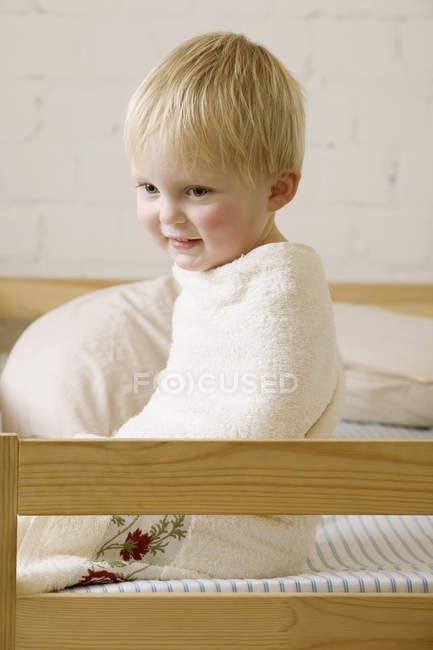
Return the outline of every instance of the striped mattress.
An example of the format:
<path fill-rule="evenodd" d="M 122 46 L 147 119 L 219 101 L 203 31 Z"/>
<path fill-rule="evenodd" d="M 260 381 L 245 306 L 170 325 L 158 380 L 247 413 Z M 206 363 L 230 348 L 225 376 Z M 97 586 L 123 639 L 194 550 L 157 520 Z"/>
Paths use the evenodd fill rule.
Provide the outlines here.
<path fill-rule="evenodd" d="M 158 592 L 168 593 L 197 592 L 316 592 L 410 592 L 433 593 L 433 506 L 432 516 L 386 515 L 324 515 L 317 532 L 314 550 L 307 560 L 302 574 L 269 579 L 196 579 L 165 581 L 148 580 L 92 585 L 70 588 L 63 591 L 77 594 L 100 593 L 141 593 L 146 594 Z M 345 438 L 390 438 L 433 439 L 433 429 L 411 428 L 341 421 L 332 437 Z"/>

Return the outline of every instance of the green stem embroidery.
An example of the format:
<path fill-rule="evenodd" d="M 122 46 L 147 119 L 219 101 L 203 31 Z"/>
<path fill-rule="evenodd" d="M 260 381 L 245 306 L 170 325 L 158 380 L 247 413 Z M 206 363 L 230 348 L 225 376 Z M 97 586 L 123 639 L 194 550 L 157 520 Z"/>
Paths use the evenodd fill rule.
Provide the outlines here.
<path fill-rule="evenodd" d="M 127 531 L 130 527 L 131 528 L 138 519 L 140 515 L 136 515 L 132 522 L 122 530 L 119 530 L 117 534 L 116 534 L 109 540 L 103 544 L 97 552 L 96 558 L 94 559 L 98 560 L 101 554 L 102 555 L 103 555 L 109 544 L 120 535 Z"/>
<path fill-rule="evenodd" d="M 154 556 L 158 550 L 164 552 L 163 549 L 169 544 L 168 540 L 165 545 L 161 543 L 169 537 L 180 539 L 186 536 L 186 530 L 178 530 L 184 521 L 185 515 L 175 515 L 175 519 L 171 522 L 172 526 L 171 531 L 167 533 L 164 537 L 160 537 L 166 530 L 168 524 L 165 519 L 169 516 L 165 515 L 158 530 L 158 526 L 155 530 L 153 525 L 150 531 L 150 534 L 153 540 L 149 547 L 149 552 L 151 552 Z"/>

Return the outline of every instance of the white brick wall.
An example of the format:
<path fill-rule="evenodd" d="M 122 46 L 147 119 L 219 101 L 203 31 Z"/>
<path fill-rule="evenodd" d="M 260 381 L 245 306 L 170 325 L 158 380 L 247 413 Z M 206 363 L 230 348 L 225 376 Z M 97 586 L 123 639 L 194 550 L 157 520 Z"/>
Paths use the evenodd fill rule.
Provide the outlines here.
<path fill-rule="evenodd" d="M 277 224 L 288 239 L 312 244 L 323 258 L 330 281 L 433 282 L 433 0 L 249 0 L 157 0 L 0 0 L 0 71 L 3 79 L 0 127 L 0 276 L 36 276 L 134 278 L 147 277 L 170 271 L 170 260 L 149 241 L 136 220 L 133 184 L 123 149 L 122 128 L 128 99 L 147 71 L 178 43 L 196 34 L 223 28 L 241 32 L 269 47 L 301 81 L 307 94 L 307 147 L 303 175 L 295 200 L 277 213 Z"/>

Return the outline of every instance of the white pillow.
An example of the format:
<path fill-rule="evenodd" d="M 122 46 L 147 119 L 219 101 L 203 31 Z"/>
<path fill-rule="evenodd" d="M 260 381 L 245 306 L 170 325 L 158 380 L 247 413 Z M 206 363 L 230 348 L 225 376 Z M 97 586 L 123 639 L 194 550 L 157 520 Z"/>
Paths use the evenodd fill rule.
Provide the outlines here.
<path fill-rule="evenodd" d="M 139 413 L 151 396 L 158 372 L 165 367 L 171 340 L 171 321 L 174 302 L 180 290 L 172 274 L 138 282 L 118 285 L 86 294 L 48 312 L 36 320 L 23 332 L 10 353 L 0 379 L 0 407 L 3 431 L 18 433 L 22 437 L 69 438 L 75 433 L 84 431 L 109 437 L 129 418 Z M 134 373 L 138 373 L 137 380 L 134 390 Z"/>
<path fill-rule="evenodd" d="M 345 403 L 342 418 L 348 420 L 369 421 L 416 427 L 433 427 L 433 318 L 401 314 L 377 307 L 350 303 L 334 303 L 334 310 L 338 347 L 342 356 L 346 383 Z"/>

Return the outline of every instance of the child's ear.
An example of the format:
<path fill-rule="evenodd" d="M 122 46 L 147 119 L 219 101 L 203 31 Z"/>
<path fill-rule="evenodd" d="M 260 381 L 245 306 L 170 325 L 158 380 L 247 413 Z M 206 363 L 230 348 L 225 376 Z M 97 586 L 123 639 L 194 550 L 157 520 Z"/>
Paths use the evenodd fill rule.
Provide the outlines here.
<path fill-rule="evenodd" d="M 297 191 L 301 175 L 296 173 L 287 171 L 282 173 L 272 184 L 268 200 L 268 207 L 269 211 L 274 211 L 279 209 L 292 200 Z"/>

